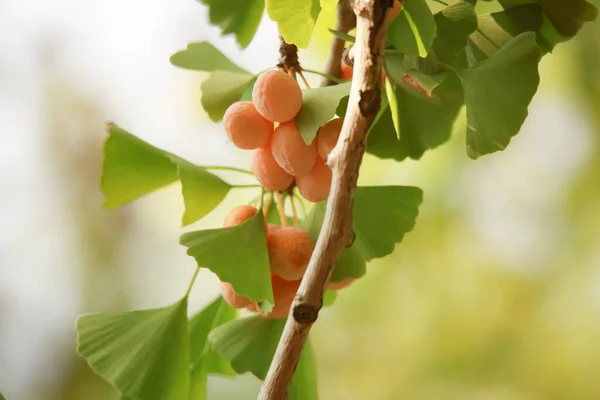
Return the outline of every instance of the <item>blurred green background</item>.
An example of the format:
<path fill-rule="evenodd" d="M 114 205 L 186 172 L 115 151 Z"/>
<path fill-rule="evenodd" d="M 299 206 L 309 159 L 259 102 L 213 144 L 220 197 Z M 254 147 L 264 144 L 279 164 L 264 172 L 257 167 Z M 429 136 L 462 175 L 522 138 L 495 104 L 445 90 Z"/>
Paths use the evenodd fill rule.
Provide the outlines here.
<path fill-rule="evenodd" d="M 574 41 L 559 45 L 541 64 L 541 85 L 522 130 L 506 151 L 472 161 L 465 155 L 464 115 L 457 121 L 452 140 L 417 161 L 397 163 L 366 157 L 360 184 L 403 184 L 423 187 L 426 196 L 415 228 L 389 257 L 370 263 L 367 275 L 341 292 L 334 307 L 324 309 L 311 334 L 317 357 L 320 393 L 323 400 L 600 400 L 600 23 L 588 24 Z M 196 264 L 178 243 L 183 205 L 176 185 L 116 211 L 104 210 L 98 186 L 105 121 L 111 120 L 148 141 L 199 164 L 217 164 L 247 167 L 248 155 L 229 144 L 220 126 L 209 121 L 199 105 L 199 84 L 205 76 L 171 67 L 168 57 L 191 41 L 208 40 L 254 73 L 277 63 L 277 27 L 264 18 L 254 43 L 242 53 L 231 37 L 221 37 L 217 28 L 208 26 L 206 8 L 190 0 L 73 1 L 0 1 L 0 173 L 0 390 L 8 400 L 92 400 L 117 399 L 111 388 L 92 374 L 75 352 L 75 318 L 84 312 L 150 308 L 172 303 L 184 290 Z M 209 383 L 209 399 L 254 399 L 260 383 L 249 375 L 233 380 L 214 378 Z M 308 68 L 321 68 L 326 57 L 332 13 L 324 12 L 309 50 L 301 51 L 301 61 Z M 248 201 L 256 193 L 246 190 L 232 192 L 221 206 L 189 230 L 219 226 L 228 208 Z M 203 270 L 190 299 L 191 314 L 218 294 L 218 280 Z"/>

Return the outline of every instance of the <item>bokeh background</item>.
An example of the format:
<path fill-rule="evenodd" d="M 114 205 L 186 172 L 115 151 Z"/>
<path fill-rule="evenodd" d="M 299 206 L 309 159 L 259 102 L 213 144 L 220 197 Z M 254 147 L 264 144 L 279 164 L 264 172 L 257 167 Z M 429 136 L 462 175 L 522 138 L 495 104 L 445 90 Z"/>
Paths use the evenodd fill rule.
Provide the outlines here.
<path fill-rule="evenodd" d="M 471 161 L 464 152 L 464 114 L 457 122 L 451 142 L 423 156 L 422 160 L 397 163 L 366 157 L 361 184 L 403 184 L 423 187 L 426 196 L 415 228 L 389 257 L 370 263 L 366 276 L 341 292 L 335 305 L 324 310 L 311 335 L 318 360 L 319 387 L 323 400 L 600 400 L 600 23 L 588 24 L 574 41 L 559 45 L 541 64 L 542 83 L 524 127 L 506 151 Z M 210 121 L 199 104 L 199 86 L 205 75 L 172 67 L 168 57 L 192 41 L 209 40 L 243 67 L 256 72 L 276 64 L 278 43 L 275 25 L 265 17 L 253 43 L 242 52 L 231 37 L 221 37 L 218 29 L 209 25 L 206 8 L 193 0 L 0 0 L 0 367 L 0 390 L 8 400 L 94 400 L 117 399 L 113 389 L 93 375 L 75 351 L 75 319 L 80 313 L 157 307 L 174 302 L 184 291 L 196 264 L 178 243 L 183 205 L 177 184 L 116 211 L 104 211 L 98 186 L 105 121 L 111 120 L 144 139 L 201 165 L 215 164 L 247 167 L 248 155 L 229 144 L 220 126 Z M 214 378 L 209 382 L 209 399 L 254 399 L 260 383 L 250 375 L 233 380 Z M 332 14 L 324 12 L 309 50 L 301 52 L 301 61 L 308 68 L 322 68 L 327 53 Z M 203 270 L 190 299 L 190 313 L 202 307 L 219 292 L 216 277 Z M 209 216 L 188 229 L 218 227 L 229 207 L 246 202 L 255 193 L 237 190 Z"/>

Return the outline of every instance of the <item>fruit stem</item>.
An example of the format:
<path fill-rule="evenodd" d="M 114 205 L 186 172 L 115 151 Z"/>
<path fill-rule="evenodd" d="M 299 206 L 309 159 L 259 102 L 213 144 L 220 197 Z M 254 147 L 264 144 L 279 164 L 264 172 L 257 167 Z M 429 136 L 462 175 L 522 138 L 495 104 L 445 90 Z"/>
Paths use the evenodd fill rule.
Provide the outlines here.
<path fill-rule="evenodd" d="M 201 168 L 211 170 L 218 170 L 229 171 L 253 175 L 251 171 L 235 167 L 219 166 L 201 166 Z"/>
<path fill-rule="evenodd" d="M 298 72 L 303 82 L 307 89 L 310 89 L 310 86 L 303 73 L 302 74 L 302 69 L 299 69 Z"/>
<path fill-rule="evenodd" d="M 263 214 L 265 218 L 268 216 L 269 211 L 272 201 L 272 195 L 270 196 L 268 196 L 264 204 L 263 209 Z"/>
<path fill-rule="evenodd" d="M 190 293 L 194 283 L 196 279 L 200 269 L 200 267 L 197 267 L 194 273 L 187 289 L 184 297 L 188 297 Z"/>
<path fill-rule="evenodd" d="M 292 215 L 294 226 L 298 226 L 299 224 L 295 203 L 295 197 L 293 196 L 288 196 L 291 205 Z"/>
<path fill-rule="evenodd" d="M 343 80 L 337 77 L 335 77 L 319 71 L 310 69 L 302 68 L 302 71 L 309 73 L 316 74 L 326 78 L 329 80 L 339 84 L 344 82 Z"/>
<path fill-rule="evenodd" d="M 281 226 L 288 226 L 288 220 L 286 215 L 285 212 L 283 200 L 281 192 L 273 192 L 273 196 L 276 204 L 279 216 L 281 222 Z"/>

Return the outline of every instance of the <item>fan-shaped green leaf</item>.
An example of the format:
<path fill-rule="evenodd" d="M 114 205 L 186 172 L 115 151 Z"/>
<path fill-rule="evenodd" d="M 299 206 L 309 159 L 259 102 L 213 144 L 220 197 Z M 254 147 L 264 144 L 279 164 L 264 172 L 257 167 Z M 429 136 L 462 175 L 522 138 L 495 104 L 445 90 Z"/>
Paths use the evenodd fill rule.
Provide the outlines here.
<path fill-rule="evenodd" d="M 231 186 L 218 177 L 199 167 L 180 164 L 179 175 L 182 186 L 182 191 L 185 207 L 185 211 L 182 220 L 182 226 L 188 225 L 202 218 L 219 205 L 231 188 Z"/>
<path fill-rule="evenodd" d="M 249 372 L 264 381 L 287 319 L 268 320 L 258 316 L 254 316 L 232 321 L 220 326 L 211 332 L 209 336 L 210 341 L 217 352 L 231 361 L 231 364 L 238 374 Z M 309 341 L 307 341 L 300 357 L 292 382 L 289 394 L 290 400 L 314 400 L 318 399 L 314 356 Z"/>
<path fill-rule="evenodd" d="M 462 88 L 456 74 L 448 72 L 444 81 L 431 92 L 431 98 L 422 93 L 417 96 L 414 89 L 404 83 L 396 85 L 395 91 L 398 104 L 398 110 L 400 126 L 400 141 L 396 136 L 388 104 L 383 104 L 378 117 L 370 129 L 367 145 L 367 152 L 383 159 L 403 160 L 407 157 L 418 159 L 423 155 L 426 150 L 435 148 L 449 139 L 457 116 L 464 103 Z"/>
<path fill-rule="evenodd" d="M 454 65 L 458 54 L 465 49 L 469 36 L 477 27 L 477 18 L 474 5 L 465 1 L 455 1 L 443 9 L 434 16 L 437 27 L 437 33 L 432 45 L 432 51 L 436 59 L 450 65 Z"/>
<path fill-rule="evenodd" d="M 423 57 L 427 56 L 430 48 L 436 35 L 436 23 L 432 13 L 425 0 L 405 0 L 403 3 L 403 9 L 390 25 L 387 33 L 389 42 L 398 50 Z"/>
<path fill-rule="evenodd" d="M 204 267 L 209 269 L 217 275 L 222 282 L 229 282 L 237 294 L 250 298 L 257 302 L 266 301 L 272 305 L 274 301 L 272 291 L 264 219 L 263 215 L 259 212 L 251 219 L 239 225 L 225 228 L 189 232 L 182 235 L 179 242 L 188 248 L 187 254 L 195 258 L 199 267 Z"/>
<path fill-rule="evenodd" d="M 317 134 L 319 128 L 332 118 L 335 114 L 341 99 L 349 93 L 351 82 L 347 83 L 331 86 L 303 90 L 303 105 L 301 110 L 295 119 L 296 125 L 306 144 L 311 144 Z"/>
<path fill-rule="evenodd" d="M 209 340 L 216 352 L 230 360 L 232 366 L 238 374 L 250 372 L 261 380 L 265 378 L 284 326 L 286 319 L 265 319 L 257 315 L 250 317 L 242 318 L 224 324 L 211 331 L 209 335 Z"/>
<path fill-rule="evenodd" d="M 171 56 L 170 61 L 173 65 L 183 68 L 194 70 L 211 72 L 218 70 L 224 70 L 234 72 L 248 73 L 249 72 L 240 67 L 227 58 L 224 54 L 211 44 L 207 42 L 189 43 L 186 49 L 178 52 Z"/>
<path fill-rule="evenodd" d="M 537 90 L 539 81 L 538 64 L 541 55 L 540 50 L 535 41 L 535 33 L 528 32 L 520 35 L 508 42 L 490 58 L 473 68 L 458 71 L 464 89 L 467 112 L 467 147 L 469 156 L 473 158 L 506 148 L 512 137 L 518 133 L 528 113 L 527 108 Z"/>
<path fill-rule="evenodd" d="M 242 97 L 246 91 L 249 85 L 253 84 L 254 75 L 244 72 L 235 72 L 219 70 L 212 73 L 201 85 L 201 102 L 204 109 L 207 113 L 212 121 L 216 122 L 222 119 L 228 107 Z"/>
<path fill-rule="evenodd" d="M 152 146 L 117 126 L 113 124 L 108 124 L 108 137 L 105 143 L 103 167 L 101 181 L 101 189 L 106 199 L 105 206 L 109 208 L 114 208 L 123 205 L 181 179 L 182 191 L 186 208 L 183 218 L 183 226 L 192 223 L 206 215 L 220 203 L 226 196 L 231 186 L 218 177 L 208 172 L 203 168 L 190 163 L 170 153 Z"/>
<path fill-rule="evenodd" d="M 357 247 L 367 260 L 382 257 L 392 253 L 396 243 L 400 242 L 405 234 L 413 229 L 418 212 L 418 208 L 422 201 L 422 190 L 416 187 L 400 186 L 371 186 L 357 188 L 354 201 L 353 222 L 356 237 Z"/>
<path fill-rule="evenodd" d="M 313 16 L 313 0 L 266 0 L 266 10 L 270 19 L 277 23 L 278 29 L 287 43 L 294 44 L 300 48 L 306 48 L 309 43 L 315 23 L 315 19 Z"/>
<path fill-rule="evenodd" d="M 86 359 L 92 369 L 110 383 L 123 394 L 134 399 L 155 400 L 178 400 L 187 398 L 190 383 L 189 360 L 189 340 L 187 330 L 187 297 L 170 306 L 156 309 L 115 313 L 94 314 L 81 316 L 77 321 L 78 343 L 77 352 Z"/>
<path fill-rule="evenodd" d="M 239 45 L 243 48 L 247 47 L 252 40 L 259 26 L 264 10 L 264 0 L 199 0 L 209 7 L 209 15 L 210 23 L 220 27 L 222 35 L 234 34 Z"/>

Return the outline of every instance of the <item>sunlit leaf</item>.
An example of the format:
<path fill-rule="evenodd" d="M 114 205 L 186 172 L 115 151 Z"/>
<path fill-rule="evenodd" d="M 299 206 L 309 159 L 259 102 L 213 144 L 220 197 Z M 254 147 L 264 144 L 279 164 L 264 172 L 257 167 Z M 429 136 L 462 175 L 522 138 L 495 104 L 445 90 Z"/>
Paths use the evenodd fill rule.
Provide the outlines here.
<path fill-rule="evenodd" d="M 467 112 L 467 147 L 469 156 L 473 158 L 504 149 L 509 143 L 512 137 L 518 133 L 528 113 L 528 106 L 537 90 L 539 82 L 538 63 L 541 55 L 540 50 L 535 41 L 535 33 L 528 32 L 520 35 L 508 42 L 490 58 L 473 68 L 458 71 L 464 89 Z"/>
<path fill-rule="evenodd" d="M 109 135 L 104 144 L 104 157 L 101 181 L 101 188 L 106 200 L 104 205 L 109 208 L 114 208 L 120 206 L 172 183 L 178 179 L 178 169 L 165 152 L 145 142 L 113 124 L 107 124 L 107 131 Z"/>
<path fill-rule="evenodd" d="M 313 0 L 266 0 L 266 10 L 270 19 L 277 23 L 278 29 L 287 43 L 294 44 L 300 48 L 306 48 L 309 43 L 315 23 L 313 16 Z"/>
<path fill-rule="evenodd" d="M 252 40 L 259 26 L 264 10 L 264 0 L 199 0 L 209 7 L 209 15 L 210 23 L 219 26 L 223 35 L 234 34 L 239 45 L 243 48 L 247 47 Z"/>
<path fill-rule="evenodd" d="M 227 109 L 230 105 L 239 100 L 245 93 L 248 87 L 253 83 L 254 75 L 243 72 L 235 72 L 218 70 L 212 73 L 201 85 L 201 102 L 204 109 L 207 113 L 212 121 L 216 122 L 221 120 Z"/>
<path fill-rule="evenodd" d="M 217 275 L 222 282 L 229 282 L 237 294 L 250 298 L 257 302 L 266 301 L 270 304 L 274 304 L 271 282 L 264 219 L 263 215 L 259 212 L 251 219 L 239 225 L 225 228 L 213 229 L 190 232 L 183 234 L 180 239 L 180 243 L 188 248 L 187 253 L 197 261 L 199 267 L 208 268 Z"/>
<path fill-rule="evenodd" d="M 86 359 L 92 369 L 123 394 L 134 399 L 155 400 L 178 400 L 187 398 L 190 383 L 189 360 L 189 340 L 187 330 L 187 297 L 170 306 L 156 309 L 126 312 L 94 314 L 81 316 L 77 321 L 78 343 L 77 352 Z"/>
<path fill-rule="evenodd" d="M 213 72 L 211 71 L 221 70 L 244 73 L 249 73 L 237 65 L 227 58 L 224 54 L 211 44 L 207 42 L 189 43 L 186 49 L 178 52 L 171 56 L 170 61 L 173 65 L 187 69 Z"/>
<path fill-rule="evenodd" d="M 316 136 L 319 128 L 332 118 L 336 113 L 341 98 L 349 94 L 351 83 L 349 82 L 343 84 L 303 90 L 303 105 L 301 110 L 295 119 L 298 130 L 306 143 L 310 145 Z"/>
<path fill-rule="evenodd" d="M 192 223 L 202 218 L 219 205 L 226 196 L 231 186 L 218 177 L 201 168 L 180 164 L 179 176 L 182 186 L 182 191 L 185 207 L 185 211 L 182 220 L 184 226 Z"/>
<path fill-rule="evenodd" d="M 103 167 L 101 181 L 101 189 L 106 199 L 105 206 L 111 208 L 121 206 L 181 179 L 183 196 L 186 209 L 183 218 L 184 225 L 194 222 L 209 213 L 223 200 L 231 186 L 221 179 L 207 171 L 203 168 L 190 163 L 166 151 L 159 149 L 145 142 L 128 132 L 113 124 L 107 126 L 109 136 L 105 142 Z"/>
<path fill-rule="evenodd" d="M 423 57 L 427 56 L 430 48 L 436 35 L 436 24 L 432 13 L 425 0 L 405 0 L 403 3 L 403 9 L 390 25 L 388 29 L 388 41 L 398 50 Z"/>

